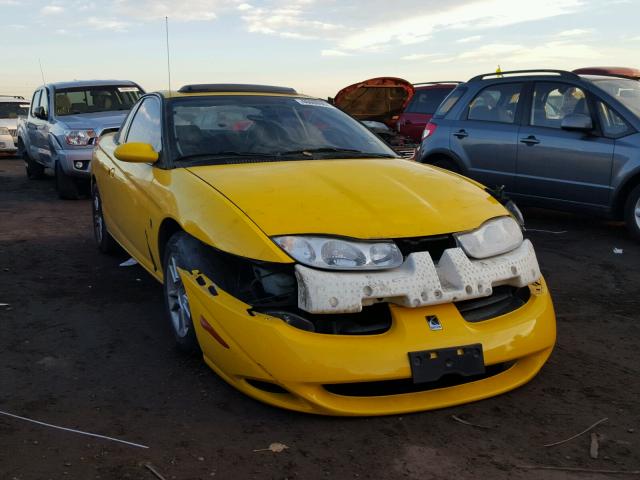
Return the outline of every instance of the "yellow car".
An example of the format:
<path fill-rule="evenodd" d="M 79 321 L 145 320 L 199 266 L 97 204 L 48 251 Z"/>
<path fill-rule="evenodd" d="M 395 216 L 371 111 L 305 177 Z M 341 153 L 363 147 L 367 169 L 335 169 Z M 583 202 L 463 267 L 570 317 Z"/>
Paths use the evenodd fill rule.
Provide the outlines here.
<path fill-rule="evenodd" d="M 105 252 L 119 244 L 163 285 L 167 316 L 179 348 L 201 350 L 205 361 L 219 376 L 245 394 L 272 405 L 310 413 L 334 415 L 383 415 L 447 407 L 500 394 L 528 382 L 546 362 L 555 342 L 555 314 L 530 241 L 524 238 L 516 208 L 506 208 L 497 196 L 464 177 L 399 158 L 382 141 L 355 120 L 324 101 L 299 94 L 288 88 L 247 85 L 188 85 L 177 91 L 145 94 L 134 107 L 118 133 L 101 136 L 91 164 L 94 230 L 98 247 Z"/>

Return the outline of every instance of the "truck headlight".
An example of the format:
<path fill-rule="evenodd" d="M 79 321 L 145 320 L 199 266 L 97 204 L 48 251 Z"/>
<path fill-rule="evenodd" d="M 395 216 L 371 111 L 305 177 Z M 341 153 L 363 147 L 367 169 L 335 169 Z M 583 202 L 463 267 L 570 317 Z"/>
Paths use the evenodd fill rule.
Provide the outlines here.
<path fill-rule="evenodd" d="M 92 129 L 85 129 L 79 130 L 69 130 L 65 131 L 64 136 L 65 140 L 68 145 L 77 146 L 87 146 L 96 136 L 96 132 Z"/>
<path fill-rule="evenodd" d="M 344 270 L 371 270 L 390 269 L 400 266 L 403 262 L 403 255 L 395 244 L 390 241 L 370 242 L 352 241 L 339 238 L 308 236 L 289 235 L 273 237 L 274 242 L 295 260 L 306 265 L 323 269 Z"/>
<path fill-rule="evenodd" d="M 517 221 L 512 216 L 490 219 L 477 229 L 469 232 L 454 234 L 458 243 L 468 256 L 478 259 L 486 258 L 502 254 L 513 250 L 522 244 L 523 240 L 523 236 L 521 228 Z"/>
<path fill-rule="evenodd" d="M 8 128 L 4 127 L 0 127 L 0 135 L 9 135 L 10 133 Z"/>

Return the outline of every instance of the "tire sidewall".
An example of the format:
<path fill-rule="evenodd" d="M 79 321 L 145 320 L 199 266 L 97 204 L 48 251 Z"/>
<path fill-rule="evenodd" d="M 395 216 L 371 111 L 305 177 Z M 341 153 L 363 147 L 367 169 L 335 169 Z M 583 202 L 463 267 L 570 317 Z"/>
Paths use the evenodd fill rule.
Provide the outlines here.
<path fill-rule="evenodd" d="M 181 351 L 187 353 L 199 353 L 200 350 L 195 331 L 192 315 L 190 315 L 190 319 L 186 335 L 180 336 L 175 329 L 171 318 L 166 277 L 168 274 L 169 259 L 173 256 L 175 257 L 178 265 L 181 268 L 189 270 L 191 268 L 187 262 L 183 250 L 185 242 L 182 241 L 188 235 L 183 232 L 178 232 L 171 237 L 166 246 L 163 261 L 163 270 L 165 277 L 163 284 L 163 292 L 165 311 L 165 316 L 176 343 L 176 347 Z"/>
<path fill-rule="evenodd" d="M 104 253 L 112 253 L 115 249 L 115 242 L 108 231 L 105 220 L 102 207 L 102 200 L 97 185 L 93 184 L 91 191 L 91 198 L 92 218 L 94 238 L 100 251 Z M 95 215 L 97 212 L 101 218 L 101 237 L 99 240 L 97 233 L 95 223 Z M 98 206 L 96 211 L 96 197 L 98 201 Z"/>
<path fill-rule="evenodd" d="M 625 222 L 628 229 L 631 234 L 635 239 L 640 241 L 640 227 L 636 218 L 635 212 L 635 208 L 640 198 L 640 185 L 637 185 L 630 193 L 627 199 L 625 206 Z"/>

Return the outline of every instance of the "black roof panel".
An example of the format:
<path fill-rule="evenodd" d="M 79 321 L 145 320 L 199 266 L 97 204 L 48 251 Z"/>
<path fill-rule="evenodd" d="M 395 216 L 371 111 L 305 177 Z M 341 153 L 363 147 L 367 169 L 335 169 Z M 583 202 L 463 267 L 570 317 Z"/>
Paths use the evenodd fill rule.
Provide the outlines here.
<path fill-rule="evenodd" d="M 192 85 L 186 85 L 180 88 L 177 92 L 184 93 L 194 93 L 217 92 L 240 92 L 263 93 L 290 94 L 297 94 L 295 89 L 287 87 L 261 85 L 243 84 L 194 84 Z"/>

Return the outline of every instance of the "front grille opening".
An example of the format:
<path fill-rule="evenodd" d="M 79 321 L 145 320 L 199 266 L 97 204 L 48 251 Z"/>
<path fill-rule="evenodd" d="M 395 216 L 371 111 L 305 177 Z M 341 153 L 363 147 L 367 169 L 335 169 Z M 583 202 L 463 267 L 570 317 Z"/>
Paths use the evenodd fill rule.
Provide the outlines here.
<path fill-rule="evenodd" d="M 436 236 L 405 238 L 400 238 L 394 239 L 394 241 L 405 258 L 411 253 L 422 252 L 428 252 L 435 263 L 438 263 L 443 253 L 446 249 L 455 248 L 457 247 L 454 237 L 451 235 L 438 235 Z"/>
<path fill-rule="evenodd" d="M 392 319 L 388 303 L 377 303 L 363 308 L 361 312 L 353 313 L 329 314 L 312 314 L 293 307 L 278 309 L 255 309 L 271 316 L 279 318 L 293 327 L 316 333 L 338 335 L 371 335 L 384 333 L 389 330 L 392 324 Z"/>
<path fill-rule="evenodd" d="M 276 384 L 269 382 L 259 380 L 251 379 L 244 379 L 248 384 L 255 388 L 269 393 L 284 394 L 288 394 L 288 391 L 282 387 Z"/>
<path fill-rule="evenodd" d="M 431 382 L 415 384 L 411 378 L 404 379 L 370 382 L 365 382 L 334 384 L 327 384 L 323 386 L 328 392 L 339 395 L 353 397 L 364 397 L 387 396 L 422 392 L 431 390 L 456 386 L 489 378 L 503 372 L 513 365 L 513 363 L 502 363 L 488 366 L 484 374 L 464 377 L 460 375 L 446 375 L 436 382 Z"/>
<path fill-rule="evenodd" d="M 479 322 L 509 313 L 525 305 L 528 301 L 530 297 L 530 291 L 528 287 L 517 288 L 510 286 L 498 286 L 493 289 L 493 292 L 491 296 L 456 302 L 455 304 L 463 318 L 469 322 Z"/>

